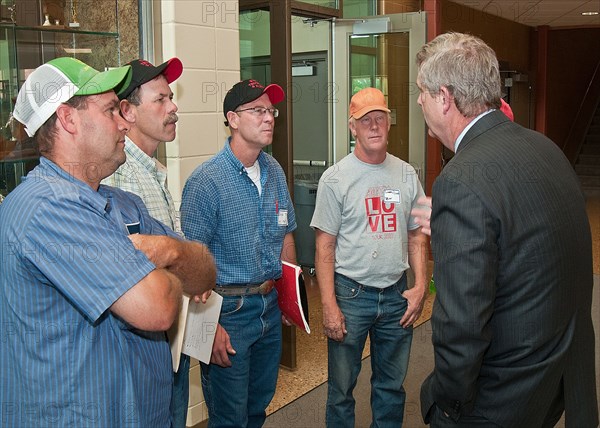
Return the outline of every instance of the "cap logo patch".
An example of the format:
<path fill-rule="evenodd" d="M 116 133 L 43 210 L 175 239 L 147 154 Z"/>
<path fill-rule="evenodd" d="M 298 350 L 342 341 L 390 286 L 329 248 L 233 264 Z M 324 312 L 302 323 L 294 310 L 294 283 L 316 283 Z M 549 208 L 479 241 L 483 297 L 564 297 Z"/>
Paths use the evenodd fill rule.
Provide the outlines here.
<path fill-rule="evenodd" d="M 248 86 L 254 88 L 264 88 L 264 87 L 260 82 L 250 79 L 252 80 L 249 80 Z"/>

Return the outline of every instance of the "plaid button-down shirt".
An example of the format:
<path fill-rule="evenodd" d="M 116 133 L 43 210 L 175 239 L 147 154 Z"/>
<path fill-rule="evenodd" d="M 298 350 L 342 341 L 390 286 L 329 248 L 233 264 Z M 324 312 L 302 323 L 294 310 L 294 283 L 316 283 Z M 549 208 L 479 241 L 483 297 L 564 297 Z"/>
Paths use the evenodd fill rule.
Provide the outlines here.
<path fill-rule="evenodd" d="M 213 255 L 217 266 L 217 284 L 256 283 L 281 277 L 281 253 L 285 235 L 297 229 L 294 208 L 289 194 L 285 175 L 281 167 L 273 157 L 262 151 L 258 157 L 262 189 L 260 193 L 241 162 L 235 156 L 230 147 L 228 138 L 223 149 L 211 159 L 198 167 L 186 182 L 182 195 L 181 211 L 182 215 L 182 227 L 186 238 L 206 244 Z"/>
<path fill-rule="evenodd" d="M 166 185 L 167 175 L 167 169 L 157 160 L 147 155 L 126 136 L 125 142 L 126 162 L 109 177 L 102 181 L 103 184 L 113 186 L 138 195 L 144 202 L 151 216 L 160 221 L 182 236 L 178 213 L 175 208 L 173 199 Z"/>

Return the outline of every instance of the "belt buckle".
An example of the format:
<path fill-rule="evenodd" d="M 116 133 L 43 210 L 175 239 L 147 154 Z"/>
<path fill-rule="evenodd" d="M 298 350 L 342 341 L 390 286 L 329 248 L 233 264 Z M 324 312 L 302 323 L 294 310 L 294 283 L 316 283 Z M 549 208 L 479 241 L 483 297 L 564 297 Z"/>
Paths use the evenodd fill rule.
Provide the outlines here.
<path fill-rule="evenodd" d="M 270 280 L 265 281 L 258 287 L 258 291 L 260 295 L 265 295 L 271 292 L 273 288 L 274 284 L 274 280 L 270 279 Z"/>

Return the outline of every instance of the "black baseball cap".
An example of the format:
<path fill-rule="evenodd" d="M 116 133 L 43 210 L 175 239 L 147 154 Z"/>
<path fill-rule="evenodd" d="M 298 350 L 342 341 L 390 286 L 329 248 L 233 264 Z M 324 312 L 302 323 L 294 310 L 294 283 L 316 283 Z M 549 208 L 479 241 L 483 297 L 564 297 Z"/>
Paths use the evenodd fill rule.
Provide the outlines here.
<path fill-rule="evenodd" d="M 258 81 L 251 79 L 247 79 L 236 84 L 227 92 L 223 104 L 223 113 L 226 118 L 229 111 L 235 111 L 239 106 L 253 101 L 266 93 L 268 96 L 272 104 L 276 104 L 282 101 L 285 97 L 283 89 L 278 84 L 270 84 L 265 87 Z M 227 119 L 225 123 L 227 126 Z"/>
<path fill-rule="evenodd" d="M 161 74 L 164 75 L 169 84 L 178 79 L 181 75 L 183 71 L 183 67 L 182 63 L 178 58 L 174 57 L 160 65 L 156 66 L 145 60 L 139 59 L 134 60 L 127 64 L 131 66 L 132 73 L 132 77 L 128 86 L 124 88 L 117 94 L 119 99 L 122 100 L 126 98 L 138 87 L 152 80 Z"/>

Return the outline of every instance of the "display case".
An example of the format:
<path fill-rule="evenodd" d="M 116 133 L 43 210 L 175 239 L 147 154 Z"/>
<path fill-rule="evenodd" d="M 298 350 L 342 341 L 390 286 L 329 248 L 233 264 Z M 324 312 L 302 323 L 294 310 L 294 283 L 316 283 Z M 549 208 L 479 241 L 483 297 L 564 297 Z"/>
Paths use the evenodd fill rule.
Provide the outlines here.
<path fill-rule="evenodd" d="M 35 14 L 28 14 L 29 23 L 39 21 L 39 25 L 24 25 L 28 22 L 18 22 L 19 14 L 14 22 L 5 20 L 0 23 L 0 194 L 5 196 L 20 183 L 22 177 L 38 163 L 39 156 L 32 139 L 27 136 L 21 124 L 12 118 L 12 112 L 19 89 L 31 71 L 40 65 L 54 58 L 65 56 L 77 58 L 99 70 L 120 65 L 118 24 L 116 9 L 116 1 L 112 20 L 103 13 L 103 21 L 99 25 L 100 29 L 108 31 L 91 31 L 92 23 L 88 22 L 72 27 L 63 20 L 73 21 L 73 2 L 69 12 L 57 18 L 56 2 L 37 3 Z M 49 6 L 54 4 L 54 9 Z"/>

